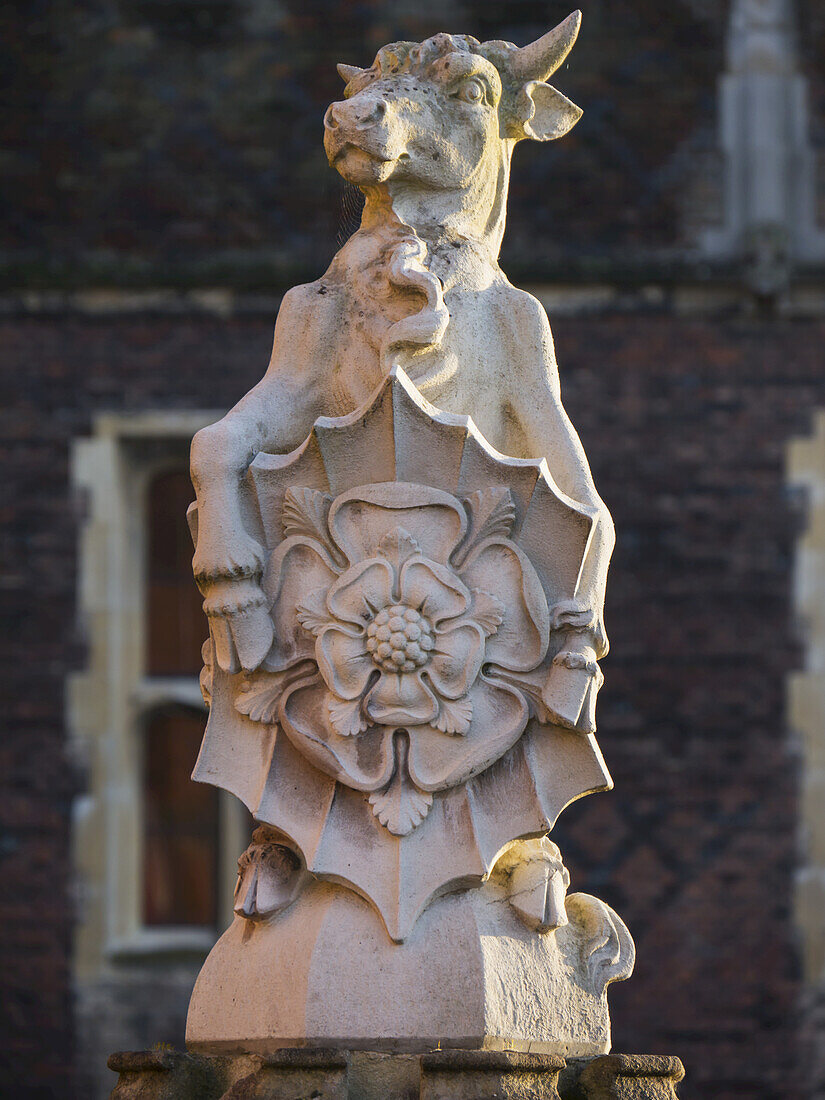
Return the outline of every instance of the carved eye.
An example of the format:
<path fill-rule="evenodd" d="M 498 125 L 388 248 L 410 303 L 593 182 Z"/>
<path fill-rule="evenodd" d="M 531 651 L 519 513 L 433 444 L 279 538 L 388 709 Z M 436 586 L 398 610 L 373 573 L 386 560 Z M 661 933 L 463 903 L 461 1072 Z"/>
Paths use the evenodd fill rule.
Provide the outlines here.
<path fill-rule="evenodd" d="M 478 103 L 482 101 L 485 95 L 485 90 L 483 84 L 478 79 L 469 79 L 463 83 L 456 96 L 463 101 L 471 103 Z"/>

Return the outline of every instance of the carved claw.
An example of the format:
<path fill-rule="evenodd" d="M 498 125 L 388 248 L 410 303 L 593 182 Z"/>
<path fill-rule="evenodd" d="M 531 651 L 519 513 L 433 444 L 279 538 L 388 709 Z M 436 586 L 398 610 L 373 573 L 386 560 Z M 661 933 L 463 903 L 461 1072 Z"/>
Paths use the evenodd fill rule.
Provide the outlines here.
<path fill-rule="evenodd" d="M 249 672 L 259 667 L 268 654 L 274 639 L 274 630 L 267 599 L 256 580 L 251 577 L 237 580 L 221 579 L 208 585 L 203 607 L 209 619 L 218 666 L 226 672 L 235 673 L 242 669 Z"/>
<path fill-rule="evenodd" d="M 555 657 L 542 691 L 542 702 L 560 725 L 587 734 L 595 733 L 595 708 L 596 696 L 604 678 L 597 662 L 595 651 L 589 646 L 583 645 L 579 648 L 563 648 Z"/>
<path fill-rule="evenodd" d="M 510 905 L 527 927 L 542 935 L 568 924 L 565 899 L 570 882 L 569 873 L 563 863 L 558 846 L 547 837 L 513 843 L 496 866 L 496 872 L 505 876 L 507 897 Z"/>
<path fill-rule="evenodd" d="M 263 825 L 254 831 L 251 844 L 239 858 L 234 910 L 237 915 L 254 922 L 262 921 L 270 918 L 290 905 L 297 897 L 303 887 L 305 876 L 297 856 L 288 848 L 273 838 L 278 835 Z"/>
<path fill-rule="evenodd" d="M 267 553 L 257 540 L 244 533 L 240 536 L 236 533 L 227 547 L 215 542 L 207 536 L 204 523 L 199 518 L 197 529 L 197 543 L 192 564 L 194 576 L 203 593 L 214 584 L 223 580 L 237 580 L 260 577 L 266 564 Z M 242 529 L 239 519 L 235 525 L 236 532 Z M 230 522 L 226 521 L 220 525 L 225 528 Z"/>
<path fill-rule="evenodd" d="M 557 867 L 546 861 L 532 861 L 521 865 L 512 872 L 510 904 L 526 926 L 541 934 L 558 929 L 568 923 L 564 902 L 569 876 L 564 867 Z"/>

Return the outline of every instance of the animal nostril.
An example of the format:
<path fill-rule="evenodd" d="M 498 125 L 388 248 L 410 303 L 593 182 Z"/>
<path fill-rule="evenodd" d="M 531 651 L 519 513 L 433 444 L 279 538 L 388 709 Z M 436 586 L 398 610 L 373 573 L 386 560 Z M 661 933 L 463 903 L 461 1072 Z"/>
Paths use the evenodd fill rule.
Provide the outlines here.
<path fill-rule="evenodd" d="M 383 98 L 379 98 L 364 106 L 357 119 L 356 126 L 360 129 L 367 128 L 382 120 L 386 114 L 387 110 L 387 103 Z"/>
<path fill-rule="evenodd" d="M 335 113 L 335 108 L 336 104 L 332 103 L 328 108 L 324 116 L 324 124 L 325 128 L 332 130 L 337 128 L 339 123 Z"/>

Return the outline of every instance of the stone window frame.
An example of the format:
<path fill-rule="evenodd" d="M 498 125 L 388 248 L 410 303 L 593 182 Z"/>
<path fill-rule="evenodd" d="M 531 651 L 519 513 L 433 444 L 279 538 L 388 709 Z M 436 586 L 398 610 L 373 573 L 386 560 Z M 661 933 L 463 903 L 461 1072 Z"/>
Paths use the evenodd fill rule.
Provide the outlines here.
<path fill-rule="evenodd" d="M 146 494 L 156 475 L 188 464 L 189 441 L 199 428 L 220 418 L 221 412 L 191 410 L 176 412 L 147 411 L 134 414 L 101 414 L 94 419 L 91 436 L 74 440 L 71 450 L 71 483 L 81 511 L 77 585 L 79 618 L 87 655 L 85 669 L 69 677 L 67 696 L 68 726 L 72 756 L 80 770 L 83 790 L 74 803 L 72 843 L 77 914 L 74 955 L 76 978 L 92 978 L 113 963 L 170 955 L 205 954 L 214 944 L 219 929 L 184 926 L 146 926 L 142 920 L 143 886 L 142 846 L 143 842 L 141 739 L 146 720 L 154 710 L 175 704 L 205 712 L 196 676 L 160 677 L 145 675 L 146 643 L 145 555 L 147 530 Z M 237 857 L 248 842 L 242 807 L 230 794 L 219 792 L 218 927 L 230 924 Z"/>
<path fill-rule="evenodd" d="M 804 981 L 810 987 L 821 986 L 825 979 L 825 803 L 825 409 L 815 413 L 811 436 L 791 441 L 787 454 L 787 480 L 792 491 L 804 494 L 805 525 L 797 541 L 793 575 L 793 608 L 803 649 L 802 669 L 790 675 L 788 687 L 788 715 L 791 728 L 797 740 L 800 754 L 800 860 L 796 875 L 795 902 L 796 923 L 800 934 Z"/>

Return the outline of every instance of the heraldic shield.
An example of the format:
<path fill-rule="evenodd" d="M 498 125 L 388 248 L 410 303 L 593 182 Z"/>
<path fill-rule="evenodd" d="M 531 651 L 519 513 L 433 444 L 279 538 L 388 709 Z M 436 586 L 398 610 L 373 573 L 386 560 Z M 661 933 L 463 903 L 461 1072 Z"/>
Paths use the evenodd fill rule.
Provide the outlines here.
<path fill-rule="evenodd" d="M 211 712 L 193 779 L 222 787 L 240 797 L 258 821 L 275 828 L 314 876 L 351 888 L 375 906 L 394 940 L 403 941 L 430 900 L 448 891 L 479 884 L 511 841 L 547 834 L 565 805 L 587 793 L 610 788 L 610 778 L 586 716 L 592 711 L 601 676 L 595 664 L 568 673 L 560 693 L 554 660 L 564 645 L 564 609 L 574 605 L 595 517 L 556 487 L 545 462 L 508 458 L 492 448 L 469 418 L 440 412 L 426 400 L 402 370 L 395 367 L 364 407 L 342 418 L 319 418 L 303 445 L 287 455 L 259 454 L 251 464 L 245 489 L 248 518 L 268 553 L 263 583 L 267 606 L 237 613 L 267 615 L 273 640 L 264 662 L 246 670 L 231 618 L 212 613 L 201 684 Z M 193 507 L 189 522 L 197 539 L 197 514 Z"/>

